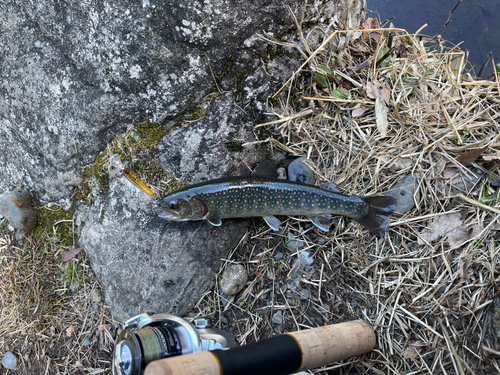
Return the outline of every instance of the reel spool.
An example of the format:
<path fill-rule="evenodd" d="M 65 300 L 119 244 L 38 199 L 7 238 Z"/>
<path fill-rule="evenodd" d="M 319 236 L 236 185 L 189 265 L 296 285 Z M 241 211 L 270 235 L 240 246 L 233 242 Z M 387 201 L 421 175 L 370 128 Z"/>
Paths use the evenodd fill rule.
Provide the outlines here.
<path fill-rule="evenodd" d="M 194 325 L 185 320 L 170 314 L 160 314 L 154 315 L 142 314 L 128 320 L 125 324 L 125 328 L 117 338 L 113 358 L 113 375 L 142 375 L 146 366 L 152 361 L 182 355 L 201 352 L 206 350 L 223 349 L 229 347 L 228 339 L 232 347 L 234 338 L 227 336 L 227 332 L 209 328 L 210 323 L 209 319 L 196 319 Z"/>

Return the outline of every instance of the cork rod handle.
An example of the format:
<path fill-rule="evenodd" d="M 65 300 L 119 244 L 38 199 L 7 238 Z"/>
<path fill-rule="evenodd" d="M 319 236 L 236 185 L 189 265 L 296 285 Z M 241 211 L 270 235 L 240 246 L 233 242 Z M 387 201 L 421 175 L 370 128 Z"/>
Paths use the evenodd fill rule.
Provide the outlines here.
<path fill-rule="evenodd" d="M 223 351 L 218 350 L 178 356 L 151 362 L 146 368 L 144 375 L 247 375 L 251 374 L 268 375 L 283 375 L 319 367 L 369 352 L 375 347 L 375 333 L 368 323 L 361 321 L 352 321 L 328 326 L 300 331 L 278 336 L 252 344 Z"/>

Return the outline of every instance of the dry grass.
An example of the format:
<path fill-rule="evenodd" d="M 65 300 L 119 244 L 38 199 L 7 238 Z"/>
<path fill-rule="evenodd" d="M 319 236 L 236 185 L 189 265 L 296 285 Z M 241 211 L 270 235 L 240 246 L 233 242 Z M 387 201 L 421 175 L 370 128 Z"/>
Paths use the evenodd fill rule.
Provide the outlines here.
<path fill-rule="evenodd" d="M 92 374 L 105 373 L 110 367 L 110 358 L 118 325 L 113 326 L 112 321 L 106 307 L 102 303 L 91 298 L 92 290 L 100 291 L 98 283 L 90 268 L 86 255 L 82 252 L 67 262 L 63 262 L 63 253 L 74 248 L 73 221 L 65 219 L 54 222 L 45 227 L 46 222 L 38 226 L 34 234 L 29 236 L 23 245 L 16 245 L 6 230 L 0 233 L 0 351 L 2 359 L 5 352 L 12 351 L 18 359 L 18 364 L 15 370 L 10 370 L 0 367 L 0 374 Z M 72 284 L 75 291 L 69 291 Z M 44 207 L 45 211 L 53 208 Z"/>
<path fill-rule="evenodd" d="M 500 85 L 498 75 L 489 80 L 477 80 L 467 66 L 466 55 L 459 47 L 394 28 L 377 28 L 329 32 L 321 25 L 303 32 L 294 43 L 277 42 L 288 48 L 300 50 L 305 63 L 276 94 L 274 112 L 278 120 L 256 126 L 265 142 L 290 154 L 308 156 L 307 163 L 320 181 L 334 181 L 342 192 L 351 195 L 382 194 L 409 174 L 420 181 L 415 195 L 416 207 L 401 217 L 393 218 L 389 235 L 382 239 L 371 237 L 366 229 L 349 219 L 340 218 L 328 234 L 320 233 L 305 220 L 288 218 L 280 235 L 271 234 L 258 219 L 222 267 L 221 272 L 232 262 L 245 264 L 252 279 L 245 290 L 226 301 L 217 287 L 198 303 L 199 315 L 213 314 L 220 328 L 233 330 L 242 344 L 288 331 L 361 318 L 371 323 L 377 334 L 377 347 L 372 353 L 313 372 L 348 374 L 487 374 L 500 372 L 498 359 L 500 344 L 495 331 L 499 325 L 495 296 L 499 288 L 500 204 L 498 187 L 489 184 L 492 177 L 498 178 L 498 158 L 488 161 L 480 157 L 471 161 L 472 167 L 465 167 L 455 159 L 464 152 L 488 146 L 483 155 L 500 155 L 499 133 Z M 314 259 L 315 273 L 304 277 L 296 291 L 291 290 L 287 281 L 289 271 L 298 254 L 286 249 L 287 235 L 294 232 Z M 423 235 L 422 229 L 432 227 L 434 218 L 460 211 L 467 237 L 454 247 L 449 244 L 446 235 L 431 241 Z M 279 310 L 285 319 L 282 324 L 272 323 L 272 317 Z M 466 180 L 475 181 L 459 191 L 450 188 Z M 445 170 L 454 171 L 454 178 L 447 177 Z"/>

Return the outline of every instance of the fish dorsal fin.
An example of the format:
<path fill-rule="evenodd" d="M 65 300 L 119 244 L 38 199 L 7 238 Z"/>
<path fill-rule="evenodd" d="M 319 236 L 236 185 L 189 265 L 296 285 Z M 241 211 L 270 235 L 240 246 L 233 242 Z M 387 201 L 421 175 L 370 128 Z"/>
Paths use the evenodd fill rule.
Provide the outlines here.
<path fill-rule="evenodd" d="M 275 231 L 279 231 L 280 227 L 280 223 L 279 219 L 274 216 L 265 216 L 264 219 L 265 220 L 269 227 Z"/>
<path fill-rule="evenodd" d="M 257 176 L 270 177 L 277 178 L 279 175 L 275 167 L 271 161 L 266 159 L 259 164 L 258 165 L 253 172 L 252 175 Z"/>
<path fill-rule="evenodd" d="M 214 226 L 220 226 L 222 224 L 221 219 L 222 218 L 218 215 L 213 215 L 206 218 L 207 221 Z"/>
<path fill-rule="evenodd" d="M 331 191 L 335 193 L 340 193 L 340 192 L 337 188 L 335 183 L 331 182 L 324 184 L 320 186 L 323 189 Z"/>
<path fill-rule="evenodd" d="M 331 214 L 324 214 L 326 215 L 316 216 L 308 216 L 308 219 L 318 228 L 323 231 L 328 232 L 330 227 L 331 218 Z"/>

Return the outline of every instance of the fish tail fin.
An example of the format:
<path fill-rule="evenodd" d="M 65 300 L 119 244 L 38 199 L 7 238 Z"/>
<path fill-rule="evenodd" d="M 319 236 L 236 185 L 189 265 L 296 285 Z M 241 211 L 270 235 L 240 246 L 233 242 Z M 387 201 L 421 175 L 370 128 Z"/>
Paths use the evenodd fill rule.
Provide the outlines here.
<path fill-rule="evenodd" d="M 369 205 L 367 214 L 356 220 L 367 227 L 375 236 L 384 237 L 388 230 L 390 220 L 389 218 L 396 207 L 396 199 L 389 196 L 369 196 L 361 198 Z"/>

